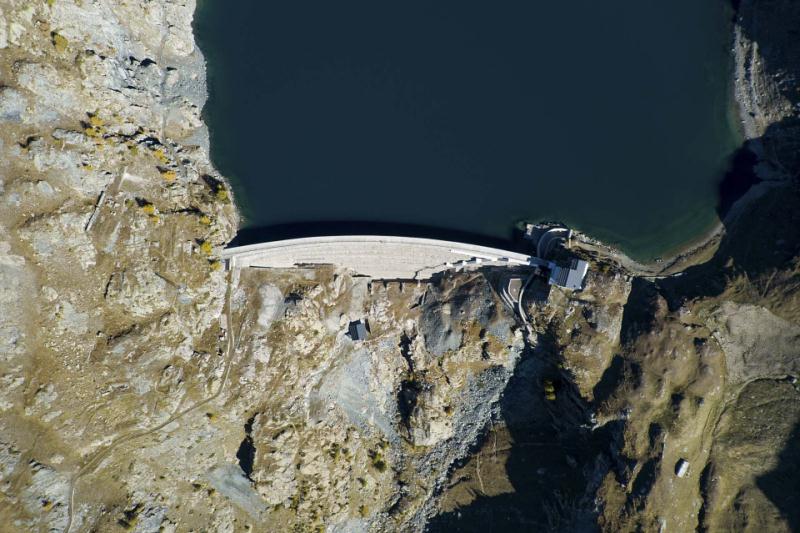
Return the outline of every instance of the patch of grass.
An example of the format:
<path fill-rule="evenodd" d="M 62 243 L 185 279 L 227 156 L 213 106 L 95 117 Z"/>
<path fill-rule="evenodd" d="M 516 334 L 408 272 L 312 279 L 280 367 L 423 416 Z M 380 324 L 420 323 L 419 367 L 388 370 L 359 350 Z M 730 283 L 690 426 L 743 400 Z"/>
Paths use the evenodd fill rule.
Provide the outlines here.
<path fill-rule="evenodd" d="M 162 164 L 166 164 L 169 163 L 169 159 L 163 149 L 159 148 L 153 150 L 153 154 L 156 159 Z"/>
<path fill-rule="evenodd" d="M 202 178 L 210 190 L 212 195 L 218 200 L 224 202 L 228 201 L 230 197 L 228 192 L 223 182 L 215 177 L 208 175 L 203 175 Z"/>
<path fill-rule="evenodd" d="M 200 252 L 204 254 L 205 255 L 209 255 L 213 252 L 213 248 L 212 244 L 208 241 L 204 240 L 199 240 L 198 243 Z"/>
<path fill-rule="evenodd" d="M 170 182 L 175 180 L 177 176 L 177 174 L 174 170 L 163 168 L 159 168 L 159 171 L 163 179 Z"/>
<path fill-rule="evenodd" d="M 388 465 L 384 457 L 381 452 L 377 451 L 370 451 L 369 454 L 373 468 L 375 468 L 378 472 L 383 473 L 388 469 Z"/>
<path fill-rule="evenodd" d="M 95 114 L 90 113 L 88 114 L 89 118 L 89 123 L 92 127 L 99 128 L 105 126 L 105 121 L 97 115 Z"/>
<path fill-rule="evenodd" d="M 328 451 L 329 456 L 335 461 L 339 457 L 340 451 L 340 447 L 338 443 L 332 443 Z"/>
<path fill-rule="evenodd" d="M 140 209 L 149 217 L 152 222 L 156 223 L 160 221 L 160 217 L 157 215 L 157 211 L 153 203 L 145 199 L 141 198 L 136 198 L 136 202 Z"/>
<path fill-rule="evenodd" d="M 485 333 L 485 332 L 482 326 L 478 321 L 472 320 L 467 325 L 463 330 L 464 334 L 464 339 L 469 342 L 470 341 L 476 341 L 482 339 Z"/>
<path fill-rule="evenodd" d="M 63 36 L 56 32 L 51 32 L 51 42 L 55 48 L 58 53 L 62 53 L 66 51 L 69 43 L 67 39 Z"/>
<path fill-rule="evenodd" d="M 97 139 L 102 137 L 104 133 L 104 129 L 100 127 L 95 127 L 88 125 L 84 129 L 84 134 L 89 137 Z"/>

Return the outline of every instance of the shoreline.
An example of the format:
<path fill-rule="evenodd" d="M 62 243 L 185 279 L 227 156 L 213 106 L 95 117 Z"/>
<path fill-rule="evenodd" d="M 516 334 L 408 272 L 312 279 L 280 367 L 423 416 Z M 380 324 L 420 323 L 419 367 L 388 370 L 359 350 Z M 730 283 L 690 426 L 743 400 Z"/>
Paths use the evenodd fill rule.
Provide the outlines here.
<path fill-rule="evenodd" d="M 709 231 L 671 253 L 657 262 L 638 262 L 617 248 L 583 233 L 575 232 L 578 247 L 616 262 L 632 275 L 642 277 L 663 277 L 677 275 L 692 266 L 706 262 L 713 257 L 726 233 L 728 228 L 751 203 L 771 189 L 786 184 L 786 178 L 758 164 L 753 171 L 760 181 L 750 186 L 746 192 L 733 203 L 723 219 L 719 219 Z M 746 7 L 744 1 L 735 14 L 732 31 L 732 77 L 733 105 L 737 108 L 738 125 L 743 137 L 742 149 L 747 149 L 761 160 L 762 150 L 760 138 L 767 126 L 775 121 L 759 104 L 760 91 L 754 78 L 753 65 L 759 66 L 757 44 L 749 40 L 744 34 L 741 11 Z"/>
<path fill-rule="evenodd" d="M 672 252 L 656 261 L 642 262 L 633 259 L 619 248 L 578 230 L 573 230 L 573 246 L 615 262 L 632 276 L 653 278 L 676 275 L 692 266 L 709 260 L 716 251 L 726 232 L 726 225 L 730 224 L 747 205 L 781 180 L 768 179 L 751 186 L 743 196 L 736 200 L 724 219 L 716 221 L 707 231 L 683 245 L 674 248 Z M 733 100 L 730 104 L 737 109 L 738 125 L 744 139 L 743 145 L 758 155 L 757 139 L 759 132 L 758 122 L 769 121 L 757 104 L 757 92 L 748 63 L 757 52 L 743 34 L 740 15 L 737 11 L 732 27 L 732 86 Z M 211 157 L 211 134 L 204 117 L 206 103 L 209 98 L 208 77 L 210 68 L 200 41 L 197 37 L 196 20 L 205 0 L 197 0 L 192 23 L 194 41 L 197 52 L 201 58 L 204 94 L 201 114 L 209 162 L 227 188 L 236 217 L 234 221 L 235 233 L 228 245 L 236 239 L 241 230 L 248 229 L 242 204 L 237 201 L 236 193 L 229 177 L 219 172 Z"/>
<path fill-rule="evenodd" d="M 616 263 L 631 275 L 638 277 L 664 277 L 677 274 L 689 267 L 709 259 L 716 250 L 725 232 L 725 224 L 720 220 L 704 235 L 657 262 L 640 262 L 633 259 L 613 245 L 607 244 L 582 232 L 573 231 L 573 246 L 579 249 L 596 254 L 601 258 L 608 259 Z"/>
<path fill-rule="evenodd" d="M 219 170 L 212 157 L 212 135 L 205 116 L 206 106 L 210 97 L 209 86 L 208 82 L 210 67 L 200 42 L 196 26 L 200 10 L 206 0 L 196 0 L 190 24 L 194 51 L 199 58 L 200 70 L 197 75 L 202 78 L 202 93 L 199 104 L 202 135 L 202 147 L 205 151 L 209 167 L 213 170 L 214 178 L 222 181 L 227 191 L 228 199 L 233 209 L 234 219 L 230 221 L 233 230 L 230 239 L 224 244 L 226 248 L 244 226 L 245 216 L 236 197 L 237 195 L 230 178 Z"/>

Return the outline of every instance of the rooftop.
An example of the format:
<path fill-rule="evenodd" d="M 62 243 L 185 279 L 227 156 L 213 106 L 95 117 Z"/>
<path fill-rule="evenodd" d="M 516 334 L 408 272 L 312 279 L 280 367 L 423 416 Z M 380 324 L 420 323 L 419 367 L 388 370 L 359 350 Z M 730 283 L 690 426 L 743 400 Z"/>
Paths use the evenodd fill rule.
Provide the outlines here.
<path fill-rule="evenodd" d="M 579 290 L 583 287 L 583 283 L 588 270 L 588 264 L 585 260 L 573 259 L 568 267 L 564 267 L 552 264 L 549 278 L 548 280 L 549 284 L 558 286 L 573 290 Z"/>

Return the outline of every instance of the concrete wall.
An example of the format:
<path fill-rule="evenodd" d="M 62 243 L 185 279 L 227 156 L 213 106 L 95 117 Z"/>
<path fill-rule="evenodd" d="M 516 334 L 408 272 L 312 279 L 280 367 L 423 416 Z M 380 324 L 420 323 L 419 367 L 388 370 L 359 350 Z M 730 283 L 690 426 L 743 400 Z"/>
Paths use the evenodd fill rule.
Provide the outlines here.
<path fill-rule="evenodd" d="M 359 236 L 329 236 L 293 239 L 229 248 L 223 251 L 223 258 L 227 259 L 231 268 L 289 268 L 302 265 L 320 265 L 329 264 L 349 269 L 356 273 L 378 279 L 428 279 L 435 273 L 446 269 L 490 265 L 517 265 L 547 264 L 539 259 L 520 253 L 465 243 L 409 237 L 357 235 Z"/>

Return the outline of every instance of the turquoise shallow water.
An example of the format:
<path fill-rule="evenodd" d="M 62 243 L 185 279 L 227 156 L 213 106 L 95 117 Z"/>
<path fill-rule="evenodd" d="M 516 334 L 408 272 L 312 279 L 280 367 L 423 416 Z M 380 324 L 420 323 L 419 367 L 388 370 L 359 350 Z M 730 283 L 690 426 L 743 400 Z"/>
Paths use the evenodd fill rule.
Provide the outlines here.
<path fill-rule="evenodd" d="M 196 19 L 197 38 L 209 64 L 209 99 L 204 113 L 211 132 L 213 161 L 231 179 L 249 227 L 332 221 L 400 223 L 462 231 L 497 238 L 508 238 L 515 222 L 522 220 L 560 220 L 620 247 L 636 258 L 648 260 L 700 236 L 716 222 L 717 186 L 740 140 L 732 121 L 729 79 L 730 15 L 726 1 L 674 0 L 670 3 L 645 0 L 486 3 L 477 1 L 441 2 L 228 2 L 201 0 Z"/>

